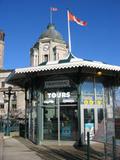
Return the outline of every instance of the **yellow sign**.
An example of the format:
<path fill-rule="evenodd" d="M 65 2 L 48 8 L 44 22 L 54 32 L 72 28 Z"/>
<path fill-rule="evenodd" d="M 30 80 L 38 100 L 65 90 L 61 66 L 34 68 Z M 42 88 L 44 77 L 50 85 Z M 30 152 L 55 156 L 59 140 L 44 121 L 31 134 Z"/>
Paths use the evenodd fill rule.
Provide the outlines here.
<path fill-rule="evenodd" d="M 102 100 L 97 100 L 96 103 L 98 105 L 102 105 Z"/>
<path fill-rule="evenodd" d="M 89 104 L 92 105 L 94 104 L 94 101 L 93 100 L 89 100 Z"/>
<path fill-rule="evenodd" d="M 88 100 L 84 100 L 84 104 L 87 105 L 88 105 Z"/>
<path fill-rule="evenodd" d="M 84 100 L 84 105 L 94 105 L 95 103 L 95 101 L 91 100 L 86 100 L 88 99 Z M 98 105 L 102 105 L 102 103 L 103 105 L 102 100 L 97 100 L 96 103 Z"/>

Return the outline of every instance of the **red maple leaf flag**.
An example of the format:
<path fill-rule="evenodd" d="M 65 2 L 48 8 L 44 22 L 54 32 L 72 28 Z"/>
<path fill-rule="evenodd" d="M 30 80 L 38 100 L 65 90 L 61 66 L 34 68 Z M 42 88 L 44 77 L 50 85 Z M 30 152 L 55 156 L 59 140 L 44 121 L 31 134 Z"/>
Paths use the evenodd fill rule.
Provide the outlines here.
<path fill-rule="evenodd" d="M 87 24 L 87 22 L 85 21 L 83 21 L 74 16 L 71 12 L 68 12 L 68 19 L 69 21 L 73 21 L 82 26 L 86 26 Z"/>
<path fill-rule="evenodd" d="M 51 7 L 50 10 L 54 12 L 59 10 L 57 9 L 59 8 L 54 7 Z"/>

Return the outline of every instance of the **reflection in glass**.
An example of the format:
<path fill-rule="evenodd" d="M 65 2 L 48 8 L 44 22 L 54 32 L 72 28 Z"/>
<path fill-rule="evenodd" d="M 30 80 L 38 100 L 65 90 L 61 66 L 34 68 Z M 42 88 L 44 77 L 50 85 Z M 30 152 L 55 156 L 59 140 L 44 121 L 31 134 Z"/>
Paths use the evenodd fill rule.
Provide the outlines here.
<path fill-rule="evenodd" d="M 96 99 L 96 104 L 98 105 L 102 105 L 104 100 L 103 101 L 104 95 L 104 91 L 103 84 L 100 82 L 96 82 L 95 85 L 96 93 L 96 97 L 95 95 Z"/>
<path fill-rule="evenodd" d="M 81 90 L 81 102 L 82 104 L 86 104 L 86 105 L 90 103 L 93 104 L 94 104 L 94 88 L 93 79 L 91 79 L 93 78 L 89 79 L 83 83 Z"/>
<path fill-rule="evenodd" d="M 102 122 L 103 118 L 103 109 L 102 108 L 98 108 L 98 124 L 100 124 Z"/>
<path fill-rule="evenodd" d="M 58 130 L 58 119 L 57 112 L 57 108 L 53 107 L 55 108 L 52 108 L 44 107 L 44 139 L 50 139 L 57 140 Z"/>
<path fill-rule="evenodd" d="M 87 140 L 87 132 L 89 132 L 90 136 L 90 140 L 92 140 L 94 136 L 95 125 L 94 114 L 94 109 L 84 109 L 84 126 L 85 140 Z"/>
<path fill-rule="evenodd" d="M 86 81 L 82 84 L 81 91 L 81 103 L 85 105 L 92 105 L 96 104 L 98 105 L 102 105 L 104 101 L 104 87 L 102 83 L 101 81 L 100 83 L 100 79 L 89 77 L 89 78 L 86 79 L 88 80 L 84 80 Z"/>
<path fill-rule="evenodd" d="M 61 124 L 60 129 L 61 127 L 60 131 L 61 133 L 60 132 L 61 136 L 61 140 L 75 140 L 77 139 L 78 123 L 78 116 L 77 109 L 77 105 L 73 106 L 69 106 L 70 105 L 66 106 L 61 106 L 60 109 L 60 122 Z"/>

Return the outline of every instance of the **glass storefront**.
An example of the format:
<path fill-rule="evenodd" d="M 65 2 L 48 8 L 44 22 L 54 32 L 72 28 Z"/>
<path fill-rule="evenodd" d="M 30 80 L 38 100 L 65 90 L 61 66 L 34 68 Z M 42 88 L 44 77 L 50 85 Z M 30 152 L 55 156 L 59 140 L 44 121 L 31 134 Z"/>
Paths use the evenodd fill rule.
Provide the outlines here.
<path fill-rule="evenodd" d="M 106 129 L 110 132 L 107 134 L 111 136 L 111 130 L 110 126 L 112 125 L 113 121 L 112 122 L 113 116 L 113 92 L 112 88 L 108 86 L 106 88 L 104 85 L 104 80 L 97 77 L 86 77 L 86 78 L 80 86 L 79 90 L 81 94 L 78 93 L 78 86 L 70 80 L 66 79 L 46 81 L 43 83 L 45 84 L 43 89 L 41 92 L 42 97 L 40 114 L 41 118 L 39 122 L 41 127 L 39 128 L 41 136 L 41 140 L 58 140 L 56 141 L 65 140 L 78 140 L 79 135 L 77 134 L 80 133 L 84 138 L 85 141 L 87 137 L 87 132 L 90 132 L 90 140 L 105 141 Z M 30 135 L 29 138 L 35 141 L 37 136 L 37 126 L 36 107 L 36 103 L 33 103 L 36 99 L 36 94 L 32 91 L 30 92 L 35 94 L 29 96 L 33 98 L 32 103 L 32 107 L 29 116 L 29 131 Z M 106 126 L 106 120 L 109 123 Z M 80 104 L 77 100 L 80 99 Z M 78 99 L 78 95 L 81 95 L 80 96 Z"/>
<path fill-rule="evenodd" d="M 77 95 L 77 90 L 73 85 L 72 87 L 69 81 L 70 80 L 62 80 L 56 81 L 48 81 L 45 86 L 44 95 L 44 102 L 43 113 L 44 117 L 43 124 L 43 139 L 52 140 L 58 140 L 56 139 L 65 140 L 75 140 L 77 139 L 78 125 L 78 114 Z"/>
<path fill-rule="evenodd" d="M 77 105 L 76 103 L 74 104 L 60 104 L 60 139 L 63 140 L 75 140 L 77 139 L 78 123 L 78 118 Z M 44 139 L 51 140 L 57 140 L 58 138 L 58 111 L 57 107 L 51 107 L 45 106 L 44 108 L 43 106 L 44 122 L 44 128 L 43 126 L 44 134 Z"/>

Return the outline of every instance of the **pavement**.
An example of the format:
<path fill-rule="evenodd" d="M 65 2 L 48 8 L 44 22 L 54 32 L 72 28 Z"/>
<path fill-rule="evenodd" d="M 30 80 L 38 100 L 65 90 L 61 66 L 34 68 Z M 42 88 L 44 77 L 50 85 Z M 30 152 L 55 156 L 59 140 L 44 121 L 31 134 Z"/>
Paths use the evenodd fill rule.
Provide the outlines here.
<path fill-rule="evenodd" d="M 5 137 L 4 139 L 2 153 L 3 151 L 2 156 L 3 157 L 0 157 L 1 159 L 0 160 L 42 160 L 42 158 L 40 158 L 37 154 L 36 156 L 36 152 L 31 150 L 19 141 L 17 139 L 9 137 Z"/>
<path fill-rule="evenodd" d="M 55 143 L 46 143 L 41 145 L 37 145 L 26 139 L 19 137 L 13 137 L 15 138 L 10 137 L 6 137 L 2 135 L 0 135 L 0 160 L 86 160 L 87 158 L 87 146 L 77 146 L 69 144 L 70 145 L 58 145 Z M 90 154 L 90 160 L 101 160 L 105 159 L 104 150 L 104 144 L 102 143 L 91 142 L 90 146 L 89 150 L 90 148 L 89 156 Z M 120 160 L 120 148 L 116 149 L 119 153 L 115 159 L 116 160 Z M 112 160 L 112 151 L 111 149 L 109 155 L 106 160 Z"/>
<path fill-rule="evenodd" d="M 62 146 L 54 145 L 36 145 L 31 142 L 30 141 L 20 137 L 15 138 L 9 137 L 4 137 L 3 145 L 1 145 L 1 151 L 2 155 L 0 158 L 0 160 L 86 160 L 87 156 L 87 150 L 82 148 L 75 148 L 74 146 L 68 145 L 60 145 Z M 90 160 L 102 160 L 104 159 L 104 155 L 101 152 L 103 148 L 103 146 L 99 145 L 99 147 L 97 147 L 98 151 L 93 151 L 93 148 L 91 153 L 90 157 L 91 156 Z"/>
<path fill-rule="evenodd" d="M 0 160 L 2 160 L 3 154 L 3 134 L 0 133 Z"/>

